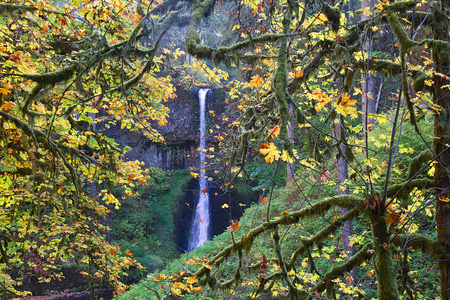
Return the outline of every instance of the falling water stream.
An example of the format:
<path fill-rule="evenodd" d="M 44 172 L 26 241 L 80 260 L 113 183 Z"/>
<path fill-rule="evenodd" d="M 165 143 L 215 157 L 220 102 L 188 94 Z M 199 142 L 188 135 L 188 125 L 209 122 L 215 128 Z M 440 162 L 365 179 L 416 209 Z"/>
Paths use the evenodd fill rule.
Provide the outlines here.
<path fill-rule="evenodd" d="M 209 201 L 208 182 L 205 175 L 205 172 L 201 172 L 204 168 L 205 158 L 206 140 L 205 133 L 206 135 L 205 112 L 205 105 L 207 93 L 211 90 L 208 89 L 199 89 L 200 119 L 200 146 L 199 153 L 200 159 L 199 178 L 198 201 L 196 206 L 191 230 L 189 240 L 188 251 L 191 251 L 200 246 L 204 243 L 209 240 L 209 230 L 210 220 Z"/>

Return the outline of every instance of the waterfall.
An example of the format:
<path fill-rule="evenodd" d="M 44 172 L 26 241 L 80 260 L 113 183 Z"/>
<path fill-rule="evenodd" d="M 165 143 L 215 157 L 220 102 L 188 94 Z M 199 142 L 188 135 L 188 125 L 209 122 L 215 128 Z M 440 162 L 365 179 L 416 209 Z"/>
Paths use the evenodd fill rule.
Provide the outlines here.
<path fill-rule="evenodd" d="M 201 171 L 204 169 L 205 159 L 206 139 L 205 108 L 206 96 L 210 89 L 199 89 L 200 119 L 200 145 L 199 154 L 200 158 L 199 181 L 198 198 L 189 239 L 188 251 L 191 251 L 200 246 L 204 243 L 209 240 L 209 223 L 210 225 L 209 198 L 208 183 L 204 172 Z"/>

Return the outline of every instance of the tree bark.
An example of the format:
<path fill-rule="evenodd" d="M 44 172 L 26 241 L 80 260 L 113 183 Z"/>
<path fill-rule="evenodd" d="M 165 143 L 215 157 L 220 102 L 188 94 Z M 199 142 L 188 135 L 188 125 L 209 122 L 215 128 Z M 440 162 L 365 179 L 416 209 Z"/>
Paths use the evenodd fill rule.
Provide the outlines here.
<path fill-rule="evenodd" d="M 374 248 L 376 258 L 375 263 L 375 269 L 377 277 L 377 283 L 378 300 L 392 300 L 399 299 L 399 294 L 397 286 L 395 265 L 392 252 L 393 248 L 390 243 L 390 236 L 384 215 L 386 210 L 382 207 L 378 211 L 374 210 L 371 211 L 371 219 L 373 235 L 375 237 Z"/>
<path fill-rule="evenodd" d="M 361 78 L 362 101 L 363 119 L 363 129 L 365 133 L 372 130 L 375 122 L 374 118 L 369 118 L 369 114 L 372 114 L 376 112 L 375 85 L 375 76 L 368 72 L 368 68 L 365 67 L 362 71 Z M 364 56 L 369 58 L 373 50 L 373 40 L 372 31 L 369 29 L 366 35 L 362 37 L 362 51 Z M 361 2 L 361 8 L 363 11 L 368 7 L 373 10 L 374 6 L 374 0 L 365 0 Z M 363 14 L 361 18 L 363 20 L 370 18 Z"/>
<path fill-rule="evenodd" d="M 293 146 L 294 144 L 294 131 L 295 125 L 294 123 L 296 119 L 294 113 L 294 108 L 292 102 L 289 106 L 290 121 L 288 125 L 288 136 L 292 143 Z M 287 161 L 287 183 L 289 183 L 294 179 L 295 173 L 295 161 L 291 163 Z"/>
<path fill-rule="evenodd" d="M 344 134 L 342 126 L 342 119 L 340 115 L 338 115 L 337 120 L 333 124 L 333 135 L 335 140 L 338 145 L 336 164 L 336 180 L 338 188 L 338 195 L 342 195 L 349 194 L 348 188 L 345 184 L 345 182 L 348 178 L 348 164 L 345 158 L 346 148 L 345 144 L 342 142 Z M 355 250 L 349 246 L 350 242 L 350 237 L 353 231 L 353 226 L 351 220 L 344 223 L 341 227 L 341 240 L 343 248 L 346 254 L 345 262 L 346 261 L 355 254 Z M 340 215 L 341 217 L 347 214 L 350 209 L 342 207 L 340 209 Z M 353 269 L 350 274 L 352 278 L 352 283 L 356 280 L 357 274 L 356 269 Z"/>
<path fill-rule="evenodd" d="M 435 166 L 435 175 L 436 207 L 435 219 L 437 227 L 437 239 L 445 248 L 447 253 L 450 253 L 450 202 L 447 201 L 450 197 L 450 180 L 449 176 L 450 164 L 450 152 L 449 148 L 450 142 L 450 94 L 448 88 L 442 88 L 449 83 L 443 76 L 435 75 L 433 79 L 434 83 L 434 103 L 440 106 L 441 112 L 435 114 L 434 123 L 434 131 L 433 150 L 436 155 L 441 154 L 437 159 Z M 441 300 L 450 300 L 450 260 L 443 259 L 438 262 L 441 278 Z M 433 32 L 435 39 L 443 40 L 450 43 L 448 21 L 447 17 L 440 11 L 436 11 L 435 14 L 437 20 L 434 24 L 433 28 Z M 433 56 L 436 66 L 436 72 L 450 76 L 450 52 L 444 50 L 439 52 L 433 50 Z"/>

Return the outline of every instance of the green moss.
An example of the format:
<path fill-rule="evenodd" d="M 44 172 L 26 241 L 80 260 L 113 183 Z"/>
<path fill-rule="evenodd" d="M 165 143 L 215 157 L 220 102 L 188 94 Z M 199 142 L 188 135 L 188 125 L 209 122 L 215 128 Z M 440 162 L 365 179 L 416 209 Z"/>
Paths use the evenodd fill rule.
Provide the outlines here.
<path fill-rule="evenodd" d="M 422 179 L 415 179 L 404 182 L 397 184 L 390 185 L 387 191 L 387 197 L 397 197 L 403 199 L 405 199 L 410 193 L 414 188 L 423 189 L 427 189 L 433 187 L 434 181 L 430 179 L 424 178 Z"/>
<path fill-rule="evenodd" d="M 421 3 L 418 1 L 406 1 L 404 2 L 397 2 L 387 5 L 384 9 L 388 11 L 397 12 L 401 13 L 412 9 Z"/>
<path fill-rule="evenodd" d="M 64 82 L 71 78 L 75 72 L 77 64 L 75 64 L 55 71 L 42 74 L 23 74 L 19 76 L 24 77 L 42 85 L 54 85 L 61 82 Z"/>
<path fill-rule="evenodd" d="M 412 178 L 419 172 L 423 165 L 429 162 L 434 156 L 431 150 L 427 149 L 427 150 L 422 151 L 419 155 L 414 158 L 410 164 L 409 167 L 408 175 L 406 179 L 408 180 Z"/>

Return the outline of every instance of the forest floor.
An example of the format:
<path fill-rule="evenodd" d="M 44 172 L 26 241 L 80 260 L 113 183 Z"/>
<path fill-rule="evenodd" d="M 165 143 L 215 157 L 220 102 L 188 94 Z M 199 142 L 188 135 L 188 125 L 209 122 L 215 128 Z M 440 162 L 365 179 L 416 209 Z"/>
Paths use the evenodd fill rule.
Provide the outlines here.
<path fill-rule="evenodd" d="M 39 296 L 30 296 L 22 298 L 20 299 L 23 300 L 91 300 L 91 293 L 88 291 L 76 292 L 64 291 L 61 293 L 53 295 Z M 98 290 L 94 293 L 100 298 L 98 299 L 109 300 L 113 298 L 113 290 Z"/>

